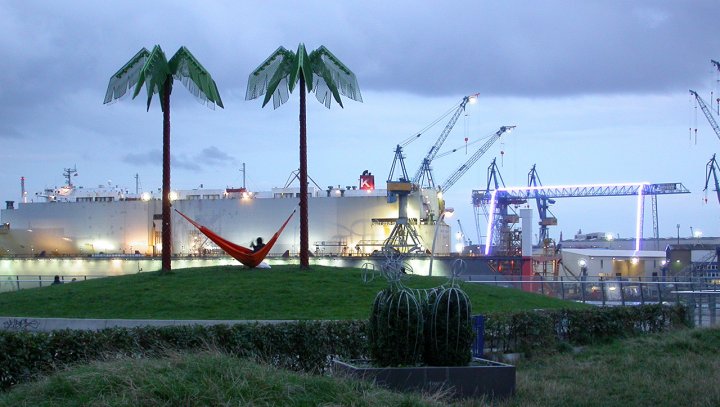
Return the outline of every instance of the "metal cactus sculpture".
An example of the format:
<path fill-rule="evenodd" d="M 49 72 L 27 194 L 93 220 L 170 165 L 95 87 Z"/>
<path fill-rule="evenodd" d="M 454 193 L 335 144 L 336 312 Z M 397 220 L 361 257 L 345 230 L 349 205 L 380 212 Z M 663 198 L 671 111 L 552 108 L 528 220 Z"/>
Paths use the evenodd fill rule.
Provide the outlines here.
<path fill-rule="evenodd" d="M 385 251 L 386 258 L 381 267 L 381 272 L 389 283 L 389 287 L 379 292 L 374 301 L 370 317 L 368 334 L 370 353 L 374 364 L 381 366 L 408 366 L 423 363 L 433 366 L 466 366 L 471 360 L 471 348 L 474 337 L 471 320 L 472 310 L 469 298 L 458 284 L 458 277 L 466 269 L 466 263 L 462 260 L 456 260 L 452 266 L 452 277 L 446 285 L 427 289 L 409 289 L 403 285 L 402 280 L 409 266 L 403 260 L 403 254 Z M 366 267 L 365 282 L 373 280 Z"/>
<path fill-rule="evenodd" d="M 474 337 L 471 319 L 472 307 L 468 296 L 457 283 L 457 278 L 462 272 L 466 266 L 463 260 L 456 260 L 452 266 L 452 275 L 449 285 L 441 287 L 429 297 L 425 326 L 426 332 L 425 361 L 428 365 L 437 366 L 460 366 L 467 365 L 471 360 L 471 348 Z"/>
<path fill-rule="evenodd" d="M 147 91 L 147 106 L 148 112 L 154 94 L 159 94 L 161 109 L 163 113 L 163 159 L 162 192 L 162 271 L 167 272 L 171 270 L 172 239 L 171 233 L 170 172 L 170 97 L 174 80 L 180 80 L 187 89 L 204 104 L 212 108 L 216 105 L 222 108 L 223 104 L 215 82 L 209 73 L 185 47 L 181 47 L 169 61 L 160 47 L 156 45 L 151 52 L 143 48 L 110 78 L 104 102 L 106 104 L 124 96 L 128 90 L 134 88 L 133 99 L 139 94 L 144 84 Z"/>
<path fill-rule="evenodd" d="M 300 144 L 299 148 L 300 156 L 299 179 L 300 185 L 300 267 L 304 269 L 309 268 L 308 187 L 307 161 L 306 112 L 306 92 L 315 92 L 317 100 L 330 109 L 332 98 L 343 108 L 340 94 L 362 103 L 362 99 L 355 75 L 338 59 L 323 46 L 307 54 L 304 44 L 300 43 L 295 54 L 281 46 L 274 52 L 257 68 L 249 75 L 246 100 L 250 100 L 264 95 L 263 108 L 272 98 L 275 109 L 288 100 L 289 96 L 299 81 L 300 99 Z"/>
<path fill-rule="evenodd" d="M 389 257 L 382 268 L 382 273 L 388 280 L 390 286 L 377 294 L 372 308 L 369 326 L 370 353 L 374 363 L 380 366 L 405 366 L 418 364 L 422 360 L 424 333 L 424 321 L 422 305 L 417 299 L 413 291 L 404 287 L 400 279 L 404 274 L 402 257 Z"/>

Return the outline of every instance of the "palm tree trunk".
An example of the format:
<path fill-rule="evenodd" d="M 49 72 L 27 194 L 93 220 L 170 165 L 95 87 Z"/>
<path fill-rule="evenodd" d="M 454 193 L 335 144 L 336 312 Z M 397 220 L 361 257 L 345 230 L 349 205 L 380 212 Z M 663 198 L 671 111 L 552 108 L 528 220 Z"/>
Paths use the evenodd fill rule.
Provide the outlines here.
<path fill-rule="evenodd" d="M 163 125 L 163 162 L 162 185 L 162 248 L 162 272 L 171 272 L 171 267 L 172 242 L 171 227 L 171 203 L 169 198 L 170 190 L 170 95 L 172 91 L 172 76 L 168 76 L 165 82 L 162 95 Z"/>
<path fill-rule="evenodd" d="M 300 111 L 299 115 L 300 125 L 300 166 L 299 170 L 300 194 L 300 269 L 309 269 L 309 234 L 308 201 L 307 149 L 306 130 L 306 87 L 304 79 L 304 73 L 300 72 Z"/>

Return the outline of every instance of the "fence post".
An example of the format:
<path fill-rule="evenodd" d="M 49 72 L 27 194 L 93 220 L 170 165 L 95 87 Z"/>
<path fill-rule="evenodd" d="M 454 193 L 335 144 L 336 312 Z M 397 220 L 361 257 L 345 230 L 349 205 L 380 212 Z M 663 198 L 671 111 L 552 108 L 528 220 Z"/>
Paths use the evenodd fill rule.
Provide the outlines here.
<path fill-rule="evenodd" d="M 642 282 L 640 282 L 640 291 L 641 305 L 644 305 L 644 292 L 645 284 Z"/>
<path fill-rule="evenodd" d="M 564 287 L 565 287 L 564 281 L 562 275 L 560 278 L 561 293 L 561 297 L 564 301 L 565 299 L 565 291 Z"/>
<path fill-rule="evenodd" d="M 657 284 L 658 296 L 658 303 L 662 304 L 662 288 L 661 284 L 663 283 L 659 283 Z"/>
<path fill-rule="evenodd" d="M 620 280 L 619 285 L 621 299 L 621 303 L 624 307 L 625 305 L 625 299 L 623 286 L 623 282 L 621 281 Z"/>
<path fill-rule="evenodd" d="M 484 317 L 481 315 L 473 315 L 472 318 L 472 325 L 475 332 L 475 339 L 473 343 L 472 349 L 472 353 L 473 357 L 478 358 L 483 358 L 484 354 Z"/>
<path fill-rule="evenodd" d="M 606 282 L 604 281 L 599 282 L 601 283 L 602 300 L 602 305 L 605 306 L 606 304 Z"/>
<path fill-rule="evenodd" d="M 19 275 L 16 275 L 16 280 L 17 288 L 18 292 L 20 290 L 20 286 Z"/>
<path fill-rule="evenodd" d="M 39 287 L 42 287 L 42 276 L 38 276 L 39 278 Z"/>
<path fill-rule="evenodd" d="M 708 306 L 710 321 L 710 326 L 714 326 L 716 322 L 717 301 L 716 297 L 713 293 L 709 293 L 711 294 L 708 294 Z"/>

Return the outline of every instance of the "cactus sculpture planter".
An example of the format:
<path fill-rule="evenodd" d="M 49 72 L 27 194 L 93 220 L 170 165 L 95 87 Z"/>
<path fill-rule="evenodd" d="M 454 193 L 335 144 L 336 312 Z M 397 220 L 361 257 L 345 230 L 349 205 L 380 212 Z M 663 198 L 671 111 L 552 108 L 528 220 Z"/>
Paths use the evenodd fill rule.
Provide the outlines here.
<path fill-rule="evenodd" d="M 432 391 L 449 390 L 452 397 L 474 397 L 482 395 L 505 397 L 515 393 L 515 367 L 506 364 L 480 359 L 472 359 L 471 348 L 474 337 L 471 320 L 472 309 L 469 299 L 456 281 L 465 266 L 461 259 L 453 263 L 451 280 L 445 285 L 429 289 L 408 289 L 402 282 L 405 272 L 412 269 L 402 261 L 402 255 L 392 253 L 387 255 L 380 272 L 388 279 L 389 287 L 377 293 L 371 312 L 368 331 L 369 347 L 372 361 L 333 361 L 333 370 L 341 374 L 366 379 L 393 389 Z"/>
<path fill-rule="evenodd" d="M 460 366 L 468 364 L 471 359 L 471 348 L 474 335 L 471 322 L 471 305 L 468 297 L 457 283 L 457 278 L 463 269 L 464 263 L 460 259 L 453 264 L 453 274 L 447 285 L 425 290 L 410 290 L 401 283 L 406 267 L 402 261 L 402 255 L 389 255 L 382 267 L 382 272 L 389 283 L 389 287 L 378 293 L 375 299 L 371 313 L 368 333 L 371 357 L 378 366 L 411 366 L 422 362 L 435 366 Z"/>

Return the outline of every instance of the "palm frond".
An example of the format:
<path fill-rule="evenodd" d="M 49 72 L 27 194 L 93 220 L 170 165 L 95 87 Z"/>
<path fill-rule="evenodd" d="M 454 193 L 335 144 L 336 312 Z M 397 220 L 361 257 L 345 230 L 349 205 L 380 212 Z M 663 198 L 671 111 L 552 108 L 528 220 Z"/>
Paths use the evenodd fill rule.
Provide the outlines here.
<path fill-rule="evenodd" d="M 133 94 L 134 99 L 139 93 L 144 83 L 147 91 L 147 109 L 149 110 L 152 98 L 155 93 L 161 93 L 165 85 L 165 82 L 171 73 L 166 57 L 160 46 L 156 45 L 150 53 L 144 65 L 140 71 L 140 75 Z"/>
<path fill-rule="evenodd" d="M 311 53 L 309 58 L 312 68 L 314 74 L 313 81 L 317 100 L 324 104 L 328 109 L 331 104 L 331 94 L 338 104 L 342 107 L 341 94 L 353 100 L 363 102 L 355 74 L 351 71 L 325 47 L 322 46 Z"/>
<path fill-rule="evenodd" d="M 141 70 L 145 64 L 145 63 L 150 52 L 144 47 L 134 56 L 119 70 L 114 74 L 110 78 L 104 101 L 104 105 L 115 101 L 125 95 L 127 91 L 135 86 L 138 80 Z"/>
<path fill-rule="evenodd" d="M 214 110 L 215 105 L 224 108 L 217 86 L 210 74 L 189 51 L 186 47 L 182 46 L 170 60 L 168 64 L 174 78 L 181 81 L 186 88 L 203 104 Z"/>
<path fill-rule="evenodd" d="M 246 92 L 246 100 L 250 100 L 266 94 L 263 103 L 263 108 L 269 101 L 271 97 L 273 100 L 274 109 L 287 101 L 289 96 L 288 77 L 296 59 L 294 54 L 281 46 L 273 53 L 249 75 L 247 91 Z"/>

